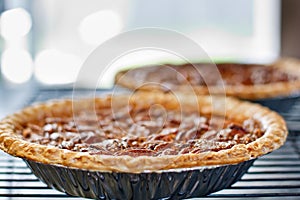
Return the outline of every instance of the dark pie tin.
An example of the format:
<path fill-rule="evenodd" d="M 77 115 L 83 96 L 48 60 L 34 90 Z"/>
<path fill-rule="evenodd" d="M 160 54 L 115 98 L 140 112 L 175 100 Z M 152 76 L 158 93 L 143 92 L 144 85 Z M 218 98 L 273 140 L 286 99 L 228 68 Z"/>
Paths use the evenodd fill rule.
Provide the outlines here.
<path fill-rule="evenodd" d="M 177 169 L 154 172 L 132 173 L 124 173 L 106 172 L 92 171 L 73 168 L 69 168 L 62 166 L 45 164 L 23 159 L 32 171 L 39 179 L 50 187 L 73 196 L 79 196 L 87 198 L 100 199 L 130 199 L 135 200 L 146 199 L 180 199 L 204 196 L 228 187 L 240 179 L 243 175 L 253 163 L 255 159 L 239 163 L 239 164 L 217 166 Z"/>
<path fill-rule="evenodd" d="M 263 99 L 253 100 L 254 103 L 258 103 L 264 106 L 268 107 L 273 110 L 277 112 L 283 113 L 287 113 L 291 111 L 292 110 L 294 105 L 298 102 L 300 102 L 300 94 L 295 94 L 285 97 L 281 97 L 267 98 Z"/>

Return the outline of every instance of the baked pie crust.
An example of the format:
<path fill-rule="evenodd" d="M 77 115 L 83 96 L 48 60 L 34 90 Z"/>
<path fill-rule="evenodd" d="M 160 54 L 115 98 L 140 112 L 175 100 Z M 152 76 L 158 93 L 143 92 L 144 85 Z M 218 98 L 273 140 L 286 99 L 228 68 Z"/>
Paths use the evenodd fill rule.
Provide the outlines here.
<path fill-rule="evenodd" d="M 191 96 L 179 94 L 175 96 L 170 94 L 138 92 L 130 96 L 128 95 L 119 95 L 93 99 L 86 99 L 77 101 L 67 100 L 53 101 L 31 106 L 3 119 L 0 123 L 0 149 L 14 156 L 47 164 L 60 165 L 68 167 L 100 171 L 137 173 L 149 171 L 175 170 L 185 168 L 234 164 L 253 159 L 268 153 L 280 147 L 285 142 L 288 132 L 283 118 L 276 113 L 262 106 L 242 101 L 232 98 L 201 96 L 197 97 L 197 106 L 191 99 L 196 98 Z M 256 140 L 246 144 L 237 144 L 228 149 L 224 149 L 219 151 L 212 151 L 174 155 L 147 156 L 143 155 L 137 156 L 124 155 L 120 156 L 97 154 L 92 154 L 88 152 L 81 152 L 64 149 L 48 145 L 43 145 L 31 142 L 25 139 L 20 133 L 24 128 L 27 123 L 36 123 L 44 120 L 48 117 L 72 117 L 79 111 L 93 109 L 110 108 L 111 102 L 115 102 L 119 108 L 123 106 L 130 105 L 149 108 L 152 105 L 159 105 L 168 110 L 176 110 L 183 107 L 185 111 L 195 110 L 198 105 L 200 115 L 217 115 L 238 122 L 242 122 L 249 119 L 259 122 L 261 130 L 264 130 L 264 134 Z M 221 109 L 213 109 L 212 102 L 218 106 L 226 105 L 225 113 L 220 112 Z"/>
<path fill-rule="evenodd" d="M 209 82 L 209 90 L 199 72 L 198 73 L 192 65 L 186 64 L 178 65 L 166 64 L 163 66 L 152 66 L 132 69 L 118 72 L 115 78 L 115 83 L 118 85 L 135 90 L 144 90 L 149 91 L 160 90 L 164 90 L 170 86 L 170 91 L 190 92 L 202 95 L 205 94 L 224 94 L 250 100 L 279 97 L 283 97 L 300 93 L 300 61 L 293 58 L 282 58 L 269 65 L 224 63 L 219 64 L 222 70 L 220 72 L 222 76 L 224 85 L 214 82 L 213 78 L 219 83 L 218 77 L 213 75 L 216 71 L 208 72 L 208 76 L 206 76 L 204 68 L 204 80 Z M 168 66 L 176 70 L 182 76 L 186 79 L 185 82 L 176 80 L 176 76 L 171 71 L 163 72 L 162 69 L 167 67 Z M 240 83 L 240 79 L 245 82 L 245 79 L 249 78 L 254 77 L 252 82 Z M 245 69 L 250 68 L 252 66 L 258 70 L 247 73 Z M 264 76 L 272 80 L 266 81 L 262 81 L 259 79 L 264 79 Z M 201 65 L 208 65 L 204 63 L 195 63 L 194 66 Z M 231 71 L 226 70 L 226 67 L 233 68 Z M 189 80 L 190 78 L 194 79 L 195 83 Z M 235 72 L 234 77 L 229 74 Z M 201 67 L 196 69 L 201 71 Z M 223 77 L 224 73 L 227 77 Z M 199 84 L 199 79 L 201 80 Z"/>

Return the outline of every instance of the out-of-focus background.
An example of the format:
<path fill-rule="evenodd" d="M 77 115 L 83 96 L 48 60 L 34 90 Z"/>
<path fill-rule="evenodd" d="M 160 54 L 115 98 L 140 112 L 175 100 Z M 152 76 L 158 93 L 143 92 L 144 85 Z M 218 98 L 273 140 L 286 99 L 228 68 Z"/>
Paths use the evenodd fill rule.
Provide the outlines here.
<path fill-rule="evenodd" d="M 81 66 L 91 52 L 105 41 L 123 32 L 139 28 L 152 27 L 174 30 L 187 36 L 201 46 L 214 61 L 263 62 L 271 62 L 279 56 L 291 56 L 300 57 L 300 51 L 298 47 L 300 30 L 298 8 L 300 8 L 300 2 L 296 0 L 246 0 L 242 1 L 228 0 L 192 0 L 188 1 L 172 0 L 158 1 L 136 0 L 118 0 L 114 1 L 104 0 L 0 0 L 0 109 L 8 109 L 7 100 L 10 105 L 21 103 L 19 98 L 11 97 L 13 90 L 25 90 L 36 87 L 70 87 L 76 78 Z M 132 65 L 136 65 L 159 60 L 168 61 L 168 57 L 158 52 L 141 51 L 137 54 L 125 57 L 116 69 Z M 107 76 L 107 82 L 102 85 L 106 87 L 111 86 L 114 75 L 113 71 Z M 190 52 L 192 57 L 194 52 Z M 202 58 L 192 58 L 195 60 Z"/>
<path fill-rule="evenodd" d="M 228 0 L 193 0 L 189 1 L 171 0 L 160 1 L 132 0 L 123 1 L 95 0 L 84 1 L 80 0 L 0 0 L 0 9 L 1 41 L 0 45 L 1 55 L 1 80 L 9 84 L 23 84 L 33 78 L 39 83 L 47 85 L 71 83 L 75 78 L 81 65 L 91 51 L 106 40 L 122 32 L 143 27 L 154 27 L 170 29 L 184 34 L 199 44 L 208 54 L 211 58 L 219 60 L 266 62 L 272 61 L 282 53 L 297 53 L 290 50 L 288 45 L 294 43 L 290 34 L 293 30 L 297 17 L 287 23 L 286 18 L 293 18 L 297 11 L 294 6 L 290 6 L 294 1 L 264 0 L 246 0 L 242 1 Z M 159 53 L 147 54 L 140 53 L 137 59 L 131 60 L 130 64 L 160 57 Z M 290 7 L 295 8 L 294 14 L 289 12 Z M 288 44 L 281 44 L 281 36 Z M 286 29 L 290 33 L 285 33 Z"/>

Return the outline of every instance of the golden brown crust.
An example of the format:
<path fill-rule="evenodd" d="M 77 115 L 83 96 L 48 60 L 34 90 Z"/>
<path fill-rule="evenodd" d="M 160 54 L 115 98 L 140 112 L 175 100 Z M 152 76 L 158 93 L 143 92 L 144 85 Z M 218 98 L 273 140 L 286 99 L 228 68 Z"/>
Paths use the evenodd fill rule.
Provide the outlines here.
<path fill-rule="evenodd" d="M 21 136 L 15 133 L 25 123 L 40 120 L 48 116 L 72 116 L 72 100 L 65 100 L 35 105 L 24 109 L 19 112 L 7 117 L 0 122 L 0 149 L 14 156 L 49 164 L 61 165 L 71 167 L 83 169 L 105 171 L 127 172 L 136 173 L 147 171 L 154 171 L 205 166 L 230 164 L 237 163 L 261 156 L 278 148 L 284 143 L 287 135 L 287 129 L 284 120 L 276 113 L 268 109 L 261 106 L 237 100 L 232 98 L 214 97 L 213 103 L 222 104 L 225 102 L 226 108 L 226 112 L 225 116 L 239 121 L 251 118 L 260 121 L 266 133 L 260 138 L 255 141 L 248 144 L 239 144 L 230 149 L 213 152 L 155 157 L 149 156 L 137 156 L 139 157 L 123 156 L 93 155 L 86 152 L 76 152 L 49 146 L 40 145 L 23 140 Z M 193 108 L 195 107 L 194 103 L 190 99 L 195 97 L 178 95 L 182 101 L 176 101 L 175 97 L 169 94 L 155 93 L 137 93 L 130 97 L 130 103 L 142 105 L 155 102 L 172 109 L 181 106 Z M 220 114 L 220 110 L 212 110 L 212 98 L 208 96 L 199 96 L 197 99 L 201 113 L 209 113 Z M 117 102 L 128 103 L 129 97 L 125 96 L 117 96 L 95 99 L 95 105 L 98 107 L 110 105 L 111 100 L 117 100 Z M 91 107 L 93 100 L 80 100 L 80 109 L 86 109 Z"/>
<path fill-rule="evenodd" d="M 278 69 L 299 78 L 295 81 L 289 82 L 276 82 L 266 84 L 244 85 L 236 85 L 216 86 L 210 85 L 209 89 L 205 86 L 198 85 L 193 87 L 191 91 L 191 86 L 181 85 L 176 88 L 176 91 L 187 93 L 187 91 L 201 95 L 205 95 L 209 94 L 214 95 L 225 94 L 229 96 L 234 96 L 243 99 L 247 99 L 251 100 L 268 98 L 279 97 L 283 97 L 292 95 L 296 94 L 300 94 L 300 60 L 292 58 L 281 58 L 272 64 L 272 66 Z M 128 70 L 124 70 L 117 73 L 115 79 L 115 83 L 118 85 L 135 90 L 151 91 L 163 89 L 157 85 L 153 84 L 149 84 L 139 83 L 139 80 L 132 79 L 132 77 L 125 75 Z"/>

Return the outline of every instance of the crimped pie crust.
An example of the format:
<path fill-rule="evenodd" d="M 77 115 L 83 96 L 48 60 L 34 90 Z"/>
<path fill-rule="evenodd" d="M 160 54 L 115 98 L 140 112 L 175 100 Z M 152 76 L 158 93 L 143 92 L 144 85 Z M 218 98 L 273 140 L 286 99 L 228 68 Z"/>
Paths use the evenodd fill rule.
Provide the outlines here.
<path fill-rule="evenodd" d="M 220 110 L 212 110 L 212 97 L 214 103 L 221 105 L 226 104 L 226 111 L 225 116 L 238 121 L 242 121 L 251 118 L 260 122 L 265 132 L 263 136 L 248 144 L 238 144 L 229 149 L 223 150 L 216 152 L 207 152 L 195 154 L 171 155 L 167 155 L 158 157 L 146 156 L 140 156 L 134 157 L 128 156 L 92 155 L 87 152 L 77 152 L 28 142 L 23 139 L 21 135 L 16 135 L 16 130 L 21 128 L 24 123 L 40 120 L 50 116 L 73 116 L 73 102 L 69 100 L 54 101 L 35 105 L 26 108 L 12 115 L 7 117 L 0 122 L 0 149 L 12 155 L 26 159 L 48 164 L 61 165 L 69 167 L 91 170 L 114 172 L 124 172 L 137 173 L 149 171 L 173 170 L 181 168 L 187 168 L 203 166 L 210 166 L 239 163 L 268 153 L 278 148 L 285 142 L 287 135 L 287 129 L 284 121 L 281 116 L 265 107 L 231 98 L 203 96 L 198 96 L 197 100 L 199 108 L 201 114 L 214 114 L 221 115 Z M 195 109 L 195 101 L 190 100 L 195 97 L 187 95 L 176 94 L 180 99 L 180 104 L 176 99 L 174 95 L 158 93 L 148 93 L 141 92 L 131 95 L 109 96 L 102 98 L 79 100 L 76 104 L 78 109 L 90 109 L 94 107 L 109 107 L 112 100 L 121 103 L 128 103 L 136 105 L 149 105 L 154 103 L 159 104 L 169 109 L 175 109 L 182 105 L 186 109 Z"/>
<path fill-rule="evenodd" d="M 266 65 L 265 67 L 272 67 L 281 71 L 292 75 L 298 77 L 298 79 L 294 81 L 280 82 L 274 82 L 265 84 L 245 85 L 226 85 L 222 86 L 210 85 L 208 90 L 207 86 L 195 85 L 192 86 L 192 91 L 190 85 L 180 85 L 176 86 L 175 90 L 180 92 L 187 93 L 195 93 L 200 95 L 215 94 L 225 94 L 229 96 L 234 96 L 243 99 L 247 99 L 251 100 L 268 98 L 279 97 L 283 97 L 300 93 L 300 62 L 298 59 L 290 58 L 282 58 L 270 65 Z M 115 83 L 118 85 L 135 90 L 142 90 L 146 91 L 163 90 L 158 84 L 145 84 L 142 82 L 131 77 L 126 75 L 128 70 L 124 70 L 117 73 L 115 79 Z"/>

